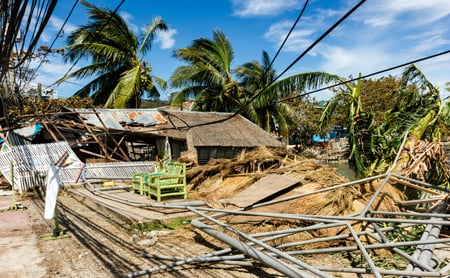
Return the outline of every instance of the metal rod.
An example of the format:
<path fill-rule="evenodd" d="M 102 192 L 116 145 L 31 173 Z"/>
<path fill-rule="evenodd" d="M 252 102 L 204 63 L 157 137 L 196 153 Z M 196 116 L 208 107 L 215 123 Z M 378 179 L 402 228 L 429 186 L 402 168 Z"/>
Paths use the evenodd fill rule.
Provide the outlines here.
<path fill-rule="evenodd" d="M 200 216 L 207 219 L 220 226 L 234 233 L 239 236 L 244 238 L 278 255 L 283 258 L 292 262 L 313 273 L 322 277 L 330 277 L 327 275 L 317 270 L 309 265 L 290 256 L 269 245 L 265 244 L 263 241 L 257 240 L 219 221 L 201 212 L 194 208 L 188 208 L 192 211 L 196 213 Z M 195 226 L 199 225 L 205 228 L 210 229 L 214 229 L 196 219 L 194 223 L 190 222 Z M 239 244 L 244 244 L 249 247 L 254 249 L 254 248 L 242 242 Z M 299 274 L 305 275 L 305 273 L 301 273 Z M 258 260 L 258 257 L 253 257 Z"/>
<path fill-rule="evenodd" d="M 429 265 L 431 264 L 431 261 L 435 244 L 431 243 L 429 244 L 421 244 L 417 246 L 416 251 L 414 254 L 415 256 L 418 251 L 418 259 L 422 264 Z M 431 224 L 426 226 L 426 231 L 422 235 L 421 240 L 427 241 L 429 240 L 438 239 L 442 226 L 440 225 Z M 434 211 L 437 213 L 441 213 L 446 211 L 448 203 L 444 202 L 437 207 Z M 416 266 L 412 269 L 415 271 L 422 269 Z M 439 217 L 433 218 L 431 219 L 436 219 L 441 220 L 439 219 L 443 219 Z M 407 266 L 410 268 L 410 265 Z"/>
<path fill-rule="evenodd" d="M 419 217 L 433 217 L 446 218 L 450 218 L 450 214 L 446 214 L 442 213 L 443 214 L 435 213 L 437 214 L 429 213 L 425 213 L 405 212 L 398 212 L 380 211 L 370 211 L 367 213 L 374 214 L 378 214 L 391 215 L 400 216 Z"/>
<path fill-rule="evenodd" d="M 391 175 L 390 171 L 383 180 L 381 184 L 378 186 L 377 190 L 373 193 L 371 198 L 367 203 L 364 208 L 360 213 L 357 214 L 361 215 L 366 215 L 367 213 L 367 212 L 375 201 L 378 196 L 381 192 L 382 190 L 389 180 L 391 176 Z"/>
<path fill-rule="evenodd" d="M 127 180 L 127 181 L 132 179 L 132 177 L 130 176 L 124 176 L 120 177 L 114 176 L 116 177 L 110 176 L 92 176 L 88 177 L 84 177 L 84 179 L 94 181 L 102 180 L 100 181 L 107 180 Z"/>
<path fill-rule="evenodd" d="M 257 260 L 262 262 L 267 265 L 290 277 L 311 277 L 308 274 L 293 268 L 278 260 L 244 243 L 216 230 L 205 224 L 196 219 L 191 222 L 191 224 L 208 234 L 216 238 L 217 238 L 247 255 Z"/>
<path fill-rule="evenodd" d="M 396 156 L 393 162 L 391 167 L 388 170 L 385 177 L 382 182 L 374 193 L 373 193 L 371 198 L 365 206 L 363 210 L 358 214 L 360 215 L 366 215 L 368 211 L 380 193 L 391 177 L 393 168 L 397 163 L 398 160 L 400 156 L 401 151 L 402 151 L 406 141 L 407 136 L 407 132 L 403 139 Z"/>
<path fill-rule="evenodd" d="M 450 225 L 450 221 L 426 220 L 407 219 L 385 218 L 363 217 L 339 216 L 312 215 L 293 214 L 273 213 L 260 213 L 244 211 L 234 210 L 217 209 L 207 208 L 197 208 L 198 210 L 216 212 L 220 212 L 224 213 L 241 215 L 262 216 L 266 217 L 301 220 L 309 221 L 324 222 L 347 221 L 351 221 L 360 222 L 364 221 L 371 222 L 384 222 L 401 223 L 424 224 L 429 224 Z"/>
<path fill-rule="evenodd" d="M 353 228 L 350 223 L 347 223 L 347 227 L 352 235 L 359 249 L 365 258 L 372 271 L 373 274 L 378 278 L 382 278 L 382 277 L 379 271 L 372 260 L 365 247 L 361 241 L 360 240 L 357 234 Z"/>
<path fill-rule="evenodd" d="M 239 254 L 241 255 L 216 256 L 204 257 L 197 257 L 199 262 L 205 262 L 211 260 L 241 260 L 245 259 L 245 255 Z M 176 256 L 168 256 L 166 255 L 154 254 L 145 253 L 141 255 L 146 258 L 154 258 L 158 259 L 165 260 L 179 261 L 189 259 L 184 257 Z"/>
<path fill-rule="evenodd" d="M 384 275 L 406 276 L 421 277 L 440 277 L 444 276 L 440 273 L 435 271 L 433 272 L 415 272 L 411 271 L 393 270 L 386 270 L 380 269 L 379 272 Z M 339 267 L 321 266 L 317 266 L 317 268 L 323 271 L 332 272 L 356 273 L 363 274 L 370 274 L 369 270 L 366 268 L 347 268 Z"/>
<path fill-rule="evenodd" d="M 95 189 L 95 190 L 100 191 L 109 191 L 116 190 L 131 189 L 132 187 L 133 186 L 129 186 L 123 185 L 125 186 L 120 186 L 104 187 L 100 187 Z"/>
<path fill-rule="evenodd" d="M 373 180 L 381 178 L 386 176 L 386 174 L 383 174 L 379 175 L 362 179 L 345 183 L 332 186 L 309 192 L 283 198 L 262 203 L 256 204 L 248 208 L 256 208 L 258 207 L 270 205 L 282 202 L 288 201 L 302 197 L 314 194 L 321 193 L 339 188 L 367 182 Z"/>
<path fill-rule="evenodd" d="M 342 239 L 348 238 L 353 236 L 352 235 L 348 233 L 346 234 L 342 234 L 340 235 L 317 238 L 295 242 L 293 242 L 277 245 L 277 248 L 284 248 L 302 245 L 310 244 L 327 241 Z M 401 228 L 414 226 L 416 225 L 405 224 L 403 225 L 399 225 L 396 227 L 388 227 L 380 229 L 383 231 L 389 231 L 393 230 L 397 228 Z M 372 233 L 368 231 L 363 231 L 361 232 L 357 232 L 358 236 L 370 235 Z"/>
<path fill-rule="evenodd" d="M 405 246 L 412 246 L 420 244 L 429 244 L 446 243 L 450 242 L 450 238 L 445 238 L 443 239 L 438 239 L 427 241 L 417 241 L 399 242 L 395 242 L 379 244 L 365 245 L 364 247 L 367 249 L 374 249 L 391 248 Z M 285 252 L 292 255 L 299 255 L 312 254 L 332 252 L 338 252 L 357 251 L 359 247 L 355 246 L 348 246 L 346 247 L 336 247 L 317 249 L 302 250 L 290 251 Z"/>

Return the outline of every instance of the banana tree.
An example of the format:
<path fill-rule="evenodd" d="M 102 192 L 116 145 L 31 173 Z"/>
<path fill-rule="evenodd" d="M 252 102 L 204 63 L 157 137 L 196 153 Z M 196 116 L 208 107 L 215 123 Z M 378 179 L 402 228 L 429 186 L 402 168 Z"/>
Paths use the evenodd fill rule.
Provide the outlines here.
<path fill-rule="evenodd" d="M 360 79 L 355 86 L 346 84 L 346 90 L 341 90 L 328 104 L 322 115 L 321 123 L 325 124 L 336 106 L 337 95 L 343 95 L 348 98 L 347 115 L 349 131 L 349 142 L 351 149 L 349 162 L 359 177 L 364 177 L 384 173 L 391 167 L 403 138 L 409 136 L 404 149 L 409 151 L 403 152 L 394 168 L 396 172 L 407 173 L 412 177 L 420 178 L 435 184 L 441 184 L 448 183 L 448 176 L 442 152 L 431 144 L 438 145 L 442 132 L 442 128 L 446 127 L 449 121 L 450 107 L 448 102 L 444 107 L 440 98 L 438 89 L 431 84 L 417 67 L 412 65 L 405 69 L 399 86 L 395 92 L 398 96 L 394 108 L 384 114 L 384 122 L 377 126 L 373 119 L 372 110 L 364 111 L 359 97 L 360 93 Z M 414 143 L 427 141 L 427 150 L 434 153 L 415 155 L 410 151 L 414 149 Z M 413 169 L 421 169 L 422 177 L 418 176 L 414 173 Z M 417 161 L 418 157 L 424 161 Z M 410 167 L 414 164 L 418 167 Z"/>

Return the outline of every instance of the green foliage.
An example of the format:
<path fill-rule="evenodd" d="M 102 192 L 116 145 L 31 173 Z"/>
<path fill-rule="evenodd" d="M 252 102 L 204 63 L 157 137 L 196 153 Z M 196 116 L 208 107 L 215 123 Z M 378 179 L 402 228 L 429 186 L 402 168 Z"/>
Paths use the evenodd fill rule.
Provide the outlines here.
<path fill-rule="evenodd" d="M 231 43 L 222 31 L 216 30 L 213 35 L 213 39 L 202 38 L 194 40 L 191 45 L 185 48 L 179 49 L 175 52 L 175 56 L 189 65 L 178 67 L 169 80 L 171 87 L 180 89 L 173 97 L 172 104 L 179 106 L 184 99 L 195 98 L 195 110 L 204 111 L 231 112 L 238 108 L 242 100 L 242 91 L 236 80 L 232 78 L 231 65 L 234 55 Z"/>
<path fill-rule="evenodd" d="M 179 106 L 186 99 L 195 98 L 194 109 L 201 111 L 233 112 L 241 109 L 241 113 L 256 124 L 267 131 L 280 133 L 287 138 L 289 133 L 288 122 L 293 122 L 289 119 L 294 118 L 292 106 L 279 100 L 299 94 L 308 89 L 313 89 L 328 83 L 340 80 L 337 76 L 321 72 L 317 72 L 297 74 L 275 81 L 276 74 L 270 63 L 268 52 L 263 52 L 262 62 L 256 61 L 249 62 L 231 70 L 231 66 L 234 56 L 231 44 L 223 32 L 216 30 L 212 39 L 201 38 L 196 40 L 188 47 L 180 49 L 175 52 L 176 57 L 186 62 L 188 65 L 179 67 L 170 78 L 170 85 L 178 90 L 172 97 L 172 105 Z"/>
<path fill-rule="evenodd" d="M 384 114 L 393 108 L 397 102 L 397 99 L 399 96 L 398 92 L 400 84 L 400 80 L 396 78 L 392 77 L 384 77 L 374 80 L 370 79 L 366 80 L 361 80 L 361 90 L 360 94 L 361 102 L 364 108 L 368 109 L 370 108 L 373 114 L 373 118 L 377 126 L 381 124 L 384 120 Z"/>
<path fill-rule="evenodd" d="M 420 240 L 421 236 L 423 233 L 425 229 L 426 225 L 419 225 L 414 227 L 406 228 L 397 228 L 393 230 L 389 231 L 388 230 L 385 234 L 387 238 L 390 242 L 400 242 L 415 241 Z M 415 246 L 400 246 L 399 249 L 411 255 L 415 250 Z M 392 223 L 384 226 L 388 227 L 396 225 Z"/>
<path fill-rule="evenodd" d="M 169 28 L 161 18 L 155 18 L 147 27 L 139 39 L 130 29 L 123 18 L 109 9 L 101 9 L 82 0 L 82 3 L 89 8 L 89 22 L 74 31 L 68 38 L 68 46 L 63 48 L 65 62 L 73 62 L 83 59 L 91 60 L 91 64 L 77 70 L 58 80 L 59 84 L 70 78 L 83 79 L 89 77 L 94 77 L 90 82 L 73 95 L 83 97 L 91 97 L 96 105 L 103 105 L 107 108 L 139 107 L 141 99 L 145 96 L 153 98 L 157 98 L 160 94 L 155 85 L 164 86 L 164 82 L 150 75 L 151 69 L 142 59 L 145 53 L 150 50 L 152 42 L 157 31 L 164 31 Z"/>
<path fill-rule="evenodd" d="M 168 222 L 164 222 L 157 220 L 150 222 L 138 223 L 133 225 L 128 229 L 131 231 L 136 230 L 140 232 L 145 232 L 155 230 L 160 230 L 167 229 L 174 230 L 179 229 L 185 226 L 190 220 L 189 218 L 179 218 Z"/>
<path fill-rule="evenodd" d="M 291 144 L 298 144 L 300 148 L 308 146 L 311 140 L 311 136 L 314 134 L 320 134 L 320 119 L 322 110 L 318 108 L 318 102 L 307 98 L 304 99 L 296 98 L 289 101 L 289 105 L 293 108 L 293 116 L 288 119 L 289 133 L 294 138 L 294 142 L 291 142 Z"/>
<path fill-rule="evenodd" d="M 340 104 L 347 105 L 345 112 L 349 129 L 349 141 L 351 149 L 350 162 L 359 177 L 365 177 L 385 173 L 394 161 L 402 141 L 406 135 L 409 139 L 405 146 L 405 150 L 414 149 L 410 142 L 421 140 L 432 143 L 442 138 L 442 133 L 448 130 L 450 110 L 448 103 L 443 107 L 438 91 L 415 66 L 411 65 L 405 69 L 401 79 L 384 78 L 376 82 L 359 80 L 357 84 L 348 84 L 346 89 L 340 89 L 326 107 L 321 119 L 322 123 L 327 123 L 332 114 Z M 448 184 L 448 175 L 443 162 L 435 160 L 439 158 L 438 151 L 433 149 L 435 153 L 421 157 L 428 160 L 423 162 L 422 166 L 428 169 L 424 177 L 425 181 L 439 185 Z M 411 154 L 404 152 L 400 158 L 396 169 L 406 169 L 408 164 L 411 160 Z M 373 104 L 368 96 L 374 96 L 378 93 L 383 101 L 381 106 L 371 106 L 369 110 L 363 110 L 364 104 Z M 365 90 L 365 103 L 362 100 L 362 90 Z M 342 102 L 343 97 L 348 100 Z M 391 103 L 386 102 L 387 98 Z M 420 167 L 415 167 L 420 171 Z"/>
<path fill-rule="evenodd" d="M 381 269 L 405 269 L 408 264 L 408 262 L 404 257 L 397 255 L 390 257 L 386 257 L 374 256 L 369 254 L 371 259 L 375 266 Z M 369 264 L 363 255 L 359 252 L 349 252 L 349 259 L 351 262 L 352 267 L 359 268 L 370 268 Z"/>

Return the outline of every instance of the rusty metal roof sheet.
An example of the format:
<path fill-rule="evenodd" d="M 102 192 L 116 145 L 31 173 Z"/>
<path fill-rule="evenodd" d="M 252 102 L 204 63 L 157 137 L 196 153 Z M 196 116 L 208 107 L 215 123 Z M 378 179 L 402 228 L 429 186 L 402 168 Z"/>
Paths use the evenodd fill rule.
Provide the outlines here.
<path fill-rule="evenodd" d="M 134 125 L 147 127 L 148 126 L 156 125 L 161 123 L 165 123 L 166 121 L 160 114 L 156 109 L 97 109 L 95 110 L 104 124 L 106 128 L 111 129 L 120 130 L 124 130 L 123 125 Z M 91 109 L 73 109 L 76 111 L 80 112 L 81 116 L 85 119 L 87 123 L 99 127 L 103 127 L 103 125 L 98 118 L 95 113 L 85 114 L 81 112 L 95 112 Z"/>

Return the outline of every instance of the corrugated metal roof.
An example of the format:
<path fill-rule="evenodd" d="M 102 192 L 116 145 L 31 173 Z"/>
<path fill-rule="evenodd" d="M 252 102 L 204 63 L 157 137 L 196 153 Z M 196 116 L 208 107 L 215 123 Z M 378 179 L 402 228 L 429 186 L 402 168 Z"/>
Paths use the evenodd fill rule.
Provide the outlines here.
<path fill-rule="evenodd" d="M 95 110 L 103 122 L 106 127 L 110 129 L 120 130 L 124 130 L 123 124 L 130 125 L 150 126 L 155 125 L 166 122 L 165 120 L 156 109 L 97 109 Z M 96 115 L 91 112 L 95 112 L 91 109 L 75 109 L 73 110 L 78 111 L 88 124 L 100 127 L 104 127 L 100 121 Z M 81 112 L 89 112 L 92 114 L 84 114 Z"/>

